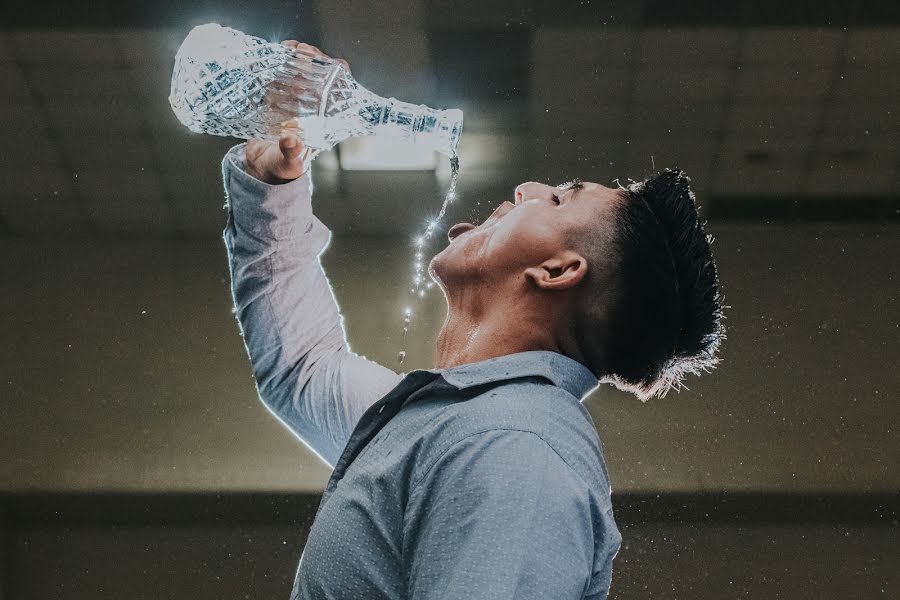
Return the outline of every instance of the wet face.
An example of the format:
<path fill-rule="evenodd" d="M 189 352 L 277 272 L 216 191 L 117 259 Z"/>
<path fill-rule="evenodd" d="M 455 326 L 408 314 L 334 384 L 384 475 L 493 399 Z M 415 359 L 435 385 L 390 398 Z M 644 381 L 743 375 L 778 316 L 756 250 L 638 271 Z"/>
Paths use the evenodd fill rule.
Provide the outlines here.
<path fill-rule="evenodd" d="M 470 284 L 520 281 L 526 270 L 540 265 L 549 259 L 577 251 L 577 241 L 585 235 L 598 235 L 598 239 L 612 239 L 616 213 L 622 198 L 617 190 L 589 182 L 552 186 L 535 182 L 526 182 L 514 188 L 514 202 L 504 201 L 483 224 L 477 226 L 466 223 L 456 224 L 447 232 L 451 243 L 431 261 L 429 272 L 445 291 Z"/>

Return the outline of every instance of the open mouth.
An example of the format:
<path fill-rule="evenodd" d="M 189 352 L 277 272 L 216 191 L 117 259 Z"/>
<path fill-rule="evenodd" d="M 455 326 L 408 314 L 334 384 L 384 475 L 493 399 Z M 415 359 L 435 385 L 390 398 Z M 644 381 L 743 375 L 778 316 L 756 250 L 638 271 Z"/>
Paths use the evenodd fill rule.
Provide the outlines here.
<path fill-rule="evenodd" d="M 476 226 L 470 223 L 457 223 L 451 227 L 448 231 L 448 238 L 451 242 L 457 237 L 461 234 L 476 228 Z"/>

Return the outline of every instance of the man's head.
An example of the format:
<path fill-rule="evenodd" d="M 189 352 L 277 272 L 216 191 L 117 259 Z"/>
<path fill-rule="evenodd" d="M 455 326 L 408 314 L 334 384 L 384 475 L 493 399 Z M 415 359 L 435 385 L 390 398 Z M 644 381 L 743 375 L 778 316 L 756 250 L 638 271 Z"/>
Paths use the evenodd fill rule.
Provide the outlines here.
<path fill-rule="evenodd" d="M 432 260 L 429 271 L 446 293 L 451 309 L 464 305 L 466 310 L 486 314 L 495 308 L 544 330 L 556 349 L 586 365 L 598 378 L 632 392 L 643 400 L 680 386 L 683 375 L 711 369 L 723 334 L 721 305 L 716 272 L 688 180 L 681 171 L 667 171 L 626 188 L 610 188 L 594 183 L 577 181 L 555 187 L 528 181 L 515 189 L 515 203 L 505 202 L 481 225 L 457 224 L 449 230 L 450 245 Z"/>

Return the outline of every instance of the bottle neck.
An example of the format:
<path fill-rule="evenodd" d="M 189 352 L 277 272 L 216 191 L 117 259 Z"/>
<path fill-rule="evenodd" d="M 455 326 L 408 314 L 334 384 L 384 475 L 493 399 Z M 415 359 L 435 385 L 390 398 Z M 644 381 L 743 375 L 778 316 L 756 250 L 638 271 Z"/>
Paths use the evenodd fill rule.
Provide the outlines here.
<path fill-rule="evenodd" d="M 417 105 L 390 98 L 384 102 L 377 127 L 391 129 L 404 138 L 419 142 L 430 144 L 434 149 L 448 156 L 455 156 L 462 126 L 462 113 L 458 110 L 436 110 L 424 105 Z"/>

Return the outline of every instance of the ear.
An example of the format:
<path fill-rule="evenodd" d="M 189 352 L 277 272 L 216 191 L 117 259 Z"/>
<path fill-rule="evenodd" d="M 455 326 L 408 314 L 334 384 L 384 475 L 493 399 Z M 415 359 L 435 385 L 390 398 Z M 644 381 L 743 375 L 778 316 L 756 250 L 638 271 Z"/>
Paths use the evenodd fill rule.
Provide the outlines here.
<path fill-rule="evenodd" d="M 587 260 L 579 254 L 572 251 L 568 251 L 560 255 L 544 261 L 540 266 L 527 268 L 524 272 L 538 287 L 547 290 L 563 290 L 575 287 L 585 278 L 588 269 Z"/>

